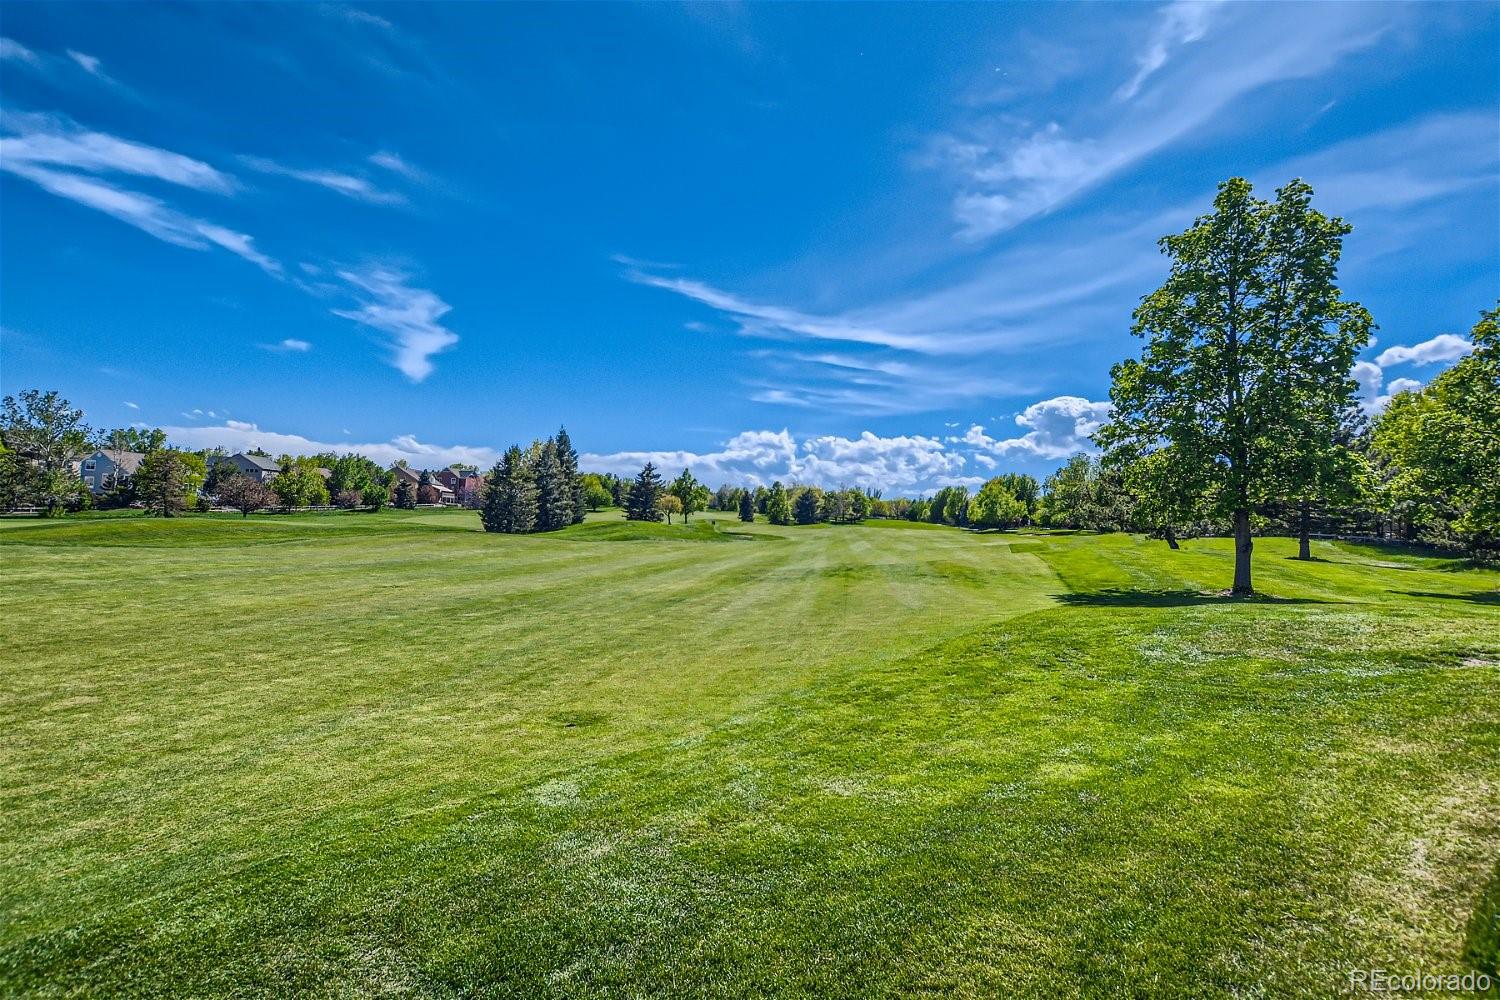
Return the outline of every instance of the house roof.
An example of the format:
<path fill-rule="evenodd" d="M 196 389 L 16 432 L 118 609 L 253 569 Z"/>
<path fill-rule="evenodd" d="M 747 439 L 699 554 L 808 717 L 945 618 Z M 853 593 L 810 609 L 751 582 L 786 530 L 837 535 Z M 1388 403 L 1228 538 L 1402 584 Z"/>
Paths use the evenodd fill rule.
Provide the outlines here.
<path fill-rule="evenodd" d="M 117 452 L 106 450 L 101 450 L 90 456 L 96 459 L 102 457 L 114 463 L 117 468 L 132 474 L 136 472 L 141 462 L 145 457 L 144 453 L 130 451 L 122 452 Z"/>
<path fill-rule="evenodd" d="M 252 464 L 263 471 L 272 471 L 279 472 L 281 468 L 280 464 L 270 457 L 264 456 L 251 455 L 243 453 L 239 453 L 231 458 L 238 459 L 242 459 Z"/>

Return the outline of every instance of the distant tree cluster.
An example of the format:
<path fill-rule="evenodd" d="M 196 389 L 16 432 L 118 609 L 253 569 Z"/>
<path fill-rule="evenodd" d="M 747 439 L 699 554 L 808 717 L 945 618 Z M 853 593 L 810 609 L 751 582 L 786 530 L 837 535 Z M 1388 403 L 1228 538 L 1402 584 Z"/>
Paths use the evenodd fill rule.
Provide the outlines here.
<path fill-rule="evenodd" d="M 481 501 L 480 518 L 486 531 L 506 533 L 526 533 L 554 531 L 583 520 L 588 510 L 588 493 L 578 467 L 578 456 L 565 429 L 560 429 L 557 435 L 544 441 L 533 442 L 526 450 L 513 444 L 488 474 Z"/>

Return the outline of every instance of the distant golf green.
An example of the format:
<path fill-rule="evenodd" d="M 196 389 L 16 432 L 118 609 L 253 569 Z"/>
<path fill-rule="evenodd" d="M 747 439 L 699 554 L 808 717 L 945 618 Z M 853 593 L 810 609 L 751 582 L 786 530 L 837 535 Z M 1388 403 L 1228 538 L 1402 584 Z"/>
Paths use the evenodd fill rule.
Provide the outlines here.
<path fill-rule="evenodd" d="M 1316 543 L 1314 563 L 1293 561 L 1294 541 L 1257 540 L 1254 602 L 1223 600 L 1233 564 L 1227 540 L 1188 540 L 1178 552 L 1138 536 L 968 532 L 899 522 L 780 528 L 710 514 L 682 527 L 627 524 L 614 512 L 550 536 L 488 536 L 470 511 L 368 514 L 19 520 L 0 522 L 0 993 L 13 995 L 812 996 L 1289 996 L 1339 993 L 1354 970 L 1496 973 L 1500 928 L 1500 573 L 1372 546 Z"/>

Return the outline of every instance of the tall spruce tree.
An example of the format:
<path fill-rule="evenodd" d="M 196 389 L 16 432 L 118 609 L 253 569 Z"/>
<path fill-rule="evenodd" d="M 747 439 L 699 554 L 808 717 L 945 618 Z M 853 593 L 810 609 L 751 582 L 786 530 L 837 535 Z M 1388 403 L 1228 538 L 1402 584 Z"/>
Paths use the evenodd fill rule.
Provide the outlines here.
<path fill-rule="evenodd" d="M 663 515 L 657 504 L 663 489 L 662 479 L 657 473 L 653 464 L 648 462 L 635 479 L 629 491 L 625 516 L 628 520 L 657 522 L 661 520 Z"/>
<path fill-rule="evenodd" d="M 559 466 L 568 488 L 572 511 L 569 523 L 582 523 L 588 510 L 588 502 L 583 481 L 579 471 L 578 454 L 572 445 L 565 427 L 560 427 L 555 439 Z"/>
<path fill-rule="evenodd" d="M 573 523 L 573 498 L 570 484 L 564 477 L 560 463 L 555 439 L 549 439 L 542 446 L 535 467 L 535 475 L 537 498 L 536 531 L 554 531 Z"/>
<path fill-rule="evenodd" d="M 1162 238 L 1161 249 L 1170 259 L 1170 277 L 1136 309 L 1133 332 L 1147 341 L 1140 360 L 1126 360 L 1112 369 L 1112 421 L 1096 435 L 1118 468 L 1152 455 L 1165 455 L 1161 469 L 1180 494 L 1197 498 L 1211 515 L 1230 518 L 1236 539 L 1232 594 L 1251 595 L 1252 514 L 1301 498 L 1304 482 L 1343 477 L 1348 465 L 1324 461 L 1357 387 L 1350 374 L 1356 354 L 1368 343 L 1373 323 L 1366 309 L 1342 298 L 1336 279 L 1343 238 L 1351 227 L 1311 208 L 1312 188 L 1296 179 L 1277 191 L 1274 202 L 1254 198 L 1249 182 L 1237 177 L 1221 184 L 1211 214 L 1198 218 L 1186 232 Z M 1169 522 L 1177 512 L 1163 511 Z"/>
<path fill-rule="evenodd" d="M 491 474 L 487 487 L 485 506 L 480 514 L 487 530 L 509 533 L 527 533 L 536 529 L 538 500 L 534 475 L 527 453 L 514 444 L 505 453 Z"/>
<path fill-rule="evenodd" d="M 754 521 L 755 515 L 753 496 L 750 490 L 746 489 L 740 492 L 739 505 L 739 519 L 743 522 L 750 523 Z"/>

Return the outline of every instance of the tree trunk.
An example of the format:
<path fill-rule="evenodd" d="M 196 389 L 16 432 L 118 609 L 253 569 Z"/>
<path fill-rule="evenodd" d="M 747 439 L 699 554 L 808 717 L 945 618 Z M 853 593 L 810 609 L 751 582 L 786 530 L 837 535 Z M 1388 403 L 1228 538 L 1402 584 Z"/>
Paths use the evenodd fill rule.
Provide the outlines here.
<path fill-rule="evenodd" d="M 1251 558 L 1253 547 L 1253 540 L 1251 535 L 1249 510 L 1240 509 L 1234 512 L 1233 518 L 1235 545 L 1235 559 L 1234 582 L 1231 594 L 1235 596 L 1250 596 L 1253 592 L 1251 578 Z"/>
<path fill-rule="evenodd" d="M 1177 550 L 1180 548 L 1175 532 L 1174 527 L 1170 524 L 1166 524 L 1164 531 L 1165 539 L 1170 549 Z"/>
<path fill-rule="evenodd" d="M 1303 561 L 1310 561 L 1312 557 L 1310 551 L 1310 501 L 1302 500 L 1299 505 L 1300 509 L 1299 542 L 1299 552 L 1297 558 Z"/>

